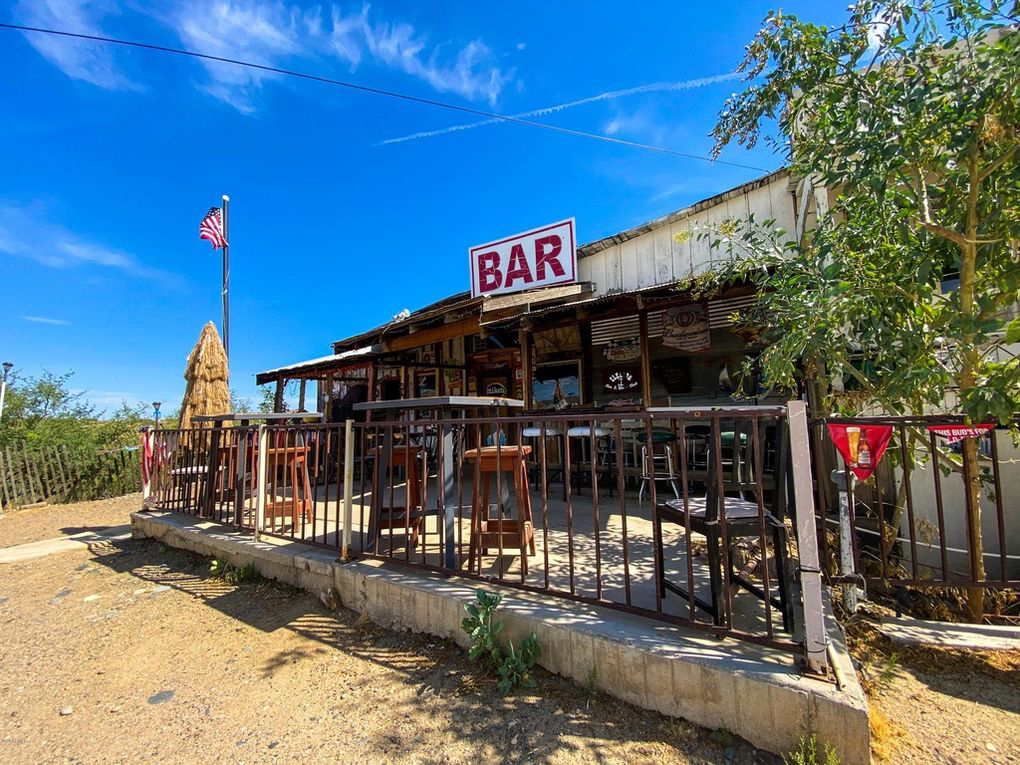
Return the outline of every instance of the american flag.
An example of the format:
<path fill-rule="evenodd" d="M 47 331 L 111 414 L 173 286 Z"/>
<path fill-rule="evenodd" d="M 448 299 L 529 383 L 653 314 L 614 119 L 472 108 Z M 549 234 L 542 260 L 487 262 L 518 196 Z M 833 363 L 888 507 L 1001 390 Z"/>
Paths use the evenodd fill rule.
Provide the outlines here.
<path fill-rule="evenodd" d="M 222 212 L 219 207 L 211 207 L 209 211 L 200 223 L 200 238 L 210 240 L 215 250 L 228 245 L 223 230 Z"/>

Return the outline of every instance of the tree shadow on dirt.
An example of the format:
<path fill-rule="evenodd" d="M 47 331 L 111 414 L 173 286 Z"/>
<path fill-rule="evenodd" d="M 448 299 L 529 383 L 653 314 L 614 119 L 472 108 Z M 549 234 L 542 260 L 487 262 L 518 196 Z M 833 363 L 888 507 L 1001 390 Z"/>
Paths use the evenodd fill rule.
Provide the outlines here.
<path fill-rule="evenodd" d="M 376 731 L 363 731 L 354 724 L 350 736 L 372 751 L 433 765 L 453 762 L 421 734 L 423 726 L 472 751 L 471 759 L 497 765 L 546 762 L 565 756 L 600 763 L 620 760 L 612 742 L 628 742 L 633 761 L 712 763 L 776 763 L 779 759 L 755 750 L 745 742 L 664 717 L 585 690 L 570 681 L 538 668 L 538 690 L 500 696 L 494 675 L 467 661 L 463 651 L 453 641 L 382 628 L 344 607 L 332 613 L 307 592 L 273 582 L 234 585 L 210 572 L 210 559 L 151 540 L 110 540 L 91 545 L 95 563 L 130 574 L 154 585 L 171 587 L 265 633 L 285 628 L 313 642 L 313 646 L 299 646 L 278 652 L 263 663 L 262 673 L 267 679 L 284 667 L 329 650 L 368 661 L 393 672 L 397 680 L 413 689 L 413 695 L 388 700 L 386 714 L 393 724 Z M 351 691 L 366 690 L 374 679 L 362 676 L 353 682 Z"/>

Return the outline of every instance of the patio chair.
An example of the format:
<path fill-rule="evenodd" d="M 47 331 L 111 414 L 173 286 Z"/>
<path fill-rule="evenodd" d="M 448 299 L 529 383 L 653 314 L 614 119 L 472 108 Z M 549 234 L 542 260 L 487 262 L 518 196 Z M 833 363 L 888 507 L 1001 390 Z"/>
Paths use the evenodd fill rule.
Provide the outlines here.
<path fill-rule="evenodd" d="M 793 631 L 789 592 L 788 551 L 789 537 L 785 521 L 788 484 L 788 452 L 785 421 L 780 421 L 771 429 L 759 423 L 757 444 L 763 468 L 759 483 L 754 473 L 755 453 L 748 420 L 728 426 L 716 420 L 713 424 L 708 443 L 706 488 L 702 495 L 688 495 L 689 527 L 683 498 L 657 503 L 653 519 L 653 534 L 658 553 L 658 579 L 661 597 L 671 592 L 689 601 L 693 598 L 696 607 L 711 615 L 716 625 L 722 625 L 725 612 L 724 565 L 728 566 L 731 588 L 743 588 L 764 600 L 766 595 L 763 588 L 748 578 L 750 572 L 734 570 L 732 549 L 722 554 L 722 525 L 724 517 L 726 537 L 730 546 L 740 540 L 758 540 L 771 538 L 776 572 L 768 597 L 771 605 L 779 609 L 785 631 Z M 711 601 L 706 601 L 666 578 L 662 526 L 667 523 L 675 524 L 706 538 Z M 717 426 L 735 435 L 732 454 L 728 459 L 714 447 Z M 760 565 L 766 568 L 769 564 L 767 553 L 762 550 Z M 763 509 L 764 529 L 759 514 L 759 490 Z M 769 439 L 774 443 L 772 455 L 767 455 Z M 722 495 L 719 490 L 719 474 L 722 474 Z"/>

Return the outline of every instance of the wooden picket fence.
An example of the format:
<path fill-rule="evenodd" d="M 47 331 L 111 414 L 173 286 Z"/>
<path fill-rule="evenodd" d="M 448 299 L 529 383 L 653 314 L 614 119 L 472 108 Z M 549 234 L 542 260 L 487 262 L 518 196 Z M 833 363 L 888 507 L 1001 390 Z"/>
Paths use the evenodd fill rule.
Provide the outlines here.
<path fill-rule="evenodd" d="M 70 502 L 106 498 L 141 491 L 140 453 L 137 447 L 129 447 L 92 453 L 64 446 L 36 447 L 21 444 L 0 448 L 0 504 L 5 510 L 41 502 Z"/>

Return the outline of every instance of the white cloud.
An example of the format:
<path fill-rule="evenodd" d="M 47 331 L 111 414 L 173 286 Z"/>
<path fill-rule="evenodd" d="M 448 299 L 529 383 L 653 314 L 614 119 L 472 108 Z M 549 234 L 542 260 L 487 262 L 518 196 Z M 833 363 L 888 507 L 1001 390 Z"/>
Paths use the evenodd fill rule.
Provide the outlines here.
<path fill-rule="evenodd" d="M 70 322 L 65 320 L 46 317 L 27 315 L 22 315 L 21 319 L 28 322 L 42 324 L 57 326 L 65 326 L 70 325 Z"/>
<path fill-rule="evenodd" d="M 251 61 L 265 66 L 284 67 L 291 59 L 335 59 L 352 71 L 363 65 L 377 65 L 415 77 L 440 92 L 457 94 L 467 99 L 495 104 L 504 86 L 512 79 L 512 73 L 496 66 L 494 52 L 479 39 L 458 47 L 450 45 L 434 46 L 409 23 L 375 20 L 368 5 L 351 14 L 336 5 L 303 9 L 280 2 L 253 0 L 189 0 L 168 17 L 186 47 L 203 53 Z M 216 62 L 204 62 L 210 81 L 200 87 L 245 113 L 256 111 L 255 94 L 272 74 Z"/>
<path fill-rule="evenodd" d="M 25 39 L 43 56 L 71 78 L 85 81 L 105 89 L 127 89 L 138 90 L 139 86 L 127 79 L 115 65 L 113 47 L 106 43 L 53 36 L 36 32 L 24 32 Z M 103 35 L 99 21 L 115 9 L 105 2 L 86 2 L 82 0 L 22 0 L 13 7 L 13 16 L 18 22 L 26 25 L 87 34 Z"/>
<path fill-rule="evenodd" d="M 525 50 L 527 47 L 527 43 L 523 42 L 518 42 L 515 47 L 516 47 L 516 50 L 521 51 Z"/>
<path fill-rule="evenodd" d="M 166 286 L 172 286 L 180 282 L 175 275 L 146 266 L 129 254 L 87 240 L 81 236 L 47 220 L 37 209 L 18 206 L 0 202 L 0 253 L 25 258 L 51 268 L 66 269 L 87 264 L 118 270 L 135 277 L 158 280 Z"/>
<path fill-rule="evenodd" d="M 625 97 L 656 92 L 674 92 L 698 88 L 738 78 L 740 75 L 737 71 L 724 74 L 684 81 L 651 83 L 630 88 L 604 92 L 597 95 L 511 115 L 515 118 L 521 119 L 545 116 L 569 109 L 597 102 L 612 101 Z M 396 144 L 419 139 L 439 136 L 489 125 L 505 123 L 505 120 L 494 118 L 468 123 L 464 123 L 434 130 L 418 132 L 381 141 L 380 145 Z"/>

